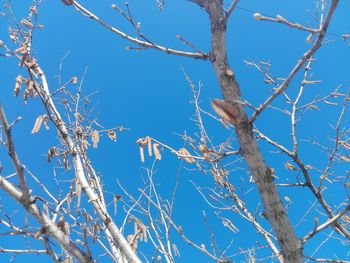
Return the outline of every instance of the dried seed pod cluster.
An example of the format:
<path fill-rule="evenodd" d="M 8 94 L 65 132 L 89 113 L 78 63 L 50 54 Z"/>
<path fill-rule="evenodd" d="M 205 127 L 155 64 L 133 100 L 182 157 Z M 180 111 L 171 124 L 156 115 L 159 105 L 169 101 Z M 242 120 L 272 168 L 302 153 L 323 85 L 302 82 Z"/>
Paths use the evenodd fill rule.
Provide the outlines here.
<path fill-rule="evenodd" d="M 48 130 L 49 130 L 49 127 L 47 122 L 48 118 L 45 114 L 43 115 L 38 116 L 36 120 L 33 128 L 31 132 L 33 134 L 34 134 L 38 133 L 42 125 L 42 123 L 44 123 L 45 129 Z"/>
<path fill-rule="evenodd" d="M 139 146 L 139 149 L 140 159 L 142 163 L 145 162 L 144 147 L 144 146 L 147 147 L 148 156 L 150 156 L 150 157 L 154 154 L 156 160 L 161 160 L 162 158 L 159 148 L 160 145 L 157 143 L 152 143 L 152 139 L 148 136 L 146 138 L 142 139 L 141 138 L 136 141 L 136 142 Z"/>

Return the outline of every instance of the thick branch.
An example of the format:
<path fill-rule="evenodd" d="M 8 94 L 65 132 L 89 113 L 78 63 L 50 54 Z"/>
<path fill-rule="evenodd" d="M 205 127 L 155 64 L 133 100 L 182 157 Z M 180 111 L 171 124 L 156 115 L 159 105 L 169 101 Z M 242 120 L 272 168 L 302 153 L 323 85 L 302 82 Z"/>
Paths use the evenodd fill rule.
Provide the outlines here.
<path fill-rule="evenodd" d="M 237 120 L 234 124 L 236 133 L 241 147 L 241 152 L 247 163 L 258 188 L 265 210 L 268 219 L 276 233 L 283 257 L 285 262 L 292 262 L 294 263 L 303 262 L 301 244 L 294 232 L 280 198 L 273 180 L 273 176 L 270 168 L 265 163 L 262 156 L 253 133 L 251 124 L 248 119 L 244 108 L 241 102 L 240 88 L 231 69 L 230 68 L 227 61 L 226 40 L 226 23 L 222 9 L 222 0 L 212 0 L 209 4 L 209 14 L 211 25 L 211 54 L 210 59 L 218 79 L 222 94 L 226 102 L 231 103 L 234 108 Z"/>

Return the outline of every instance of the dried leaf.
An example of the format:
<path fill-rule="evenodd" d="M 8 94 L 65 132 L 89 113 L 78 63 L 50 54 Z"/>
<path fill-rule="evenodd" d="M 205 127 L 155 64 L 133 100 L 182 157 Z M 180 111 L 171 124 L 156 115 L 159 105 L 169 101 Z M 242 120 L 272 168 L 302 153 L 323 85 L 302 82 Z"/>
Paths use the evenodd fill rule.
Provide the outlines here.
<path fill-rule="evenodd" d="M 195 159 L 192 157 L 190 157 L 190 153 L 186 150 L 188 149 L 182 148 L 178 151 L 178 153 L 182 159 L 183 157 L 184 159 L 187 163 L 195 163 Z"/>
<path fill-rule="evenodd" d="M 31 134 L 33 134 L 38 133 L 41 127 L 43 121 L 43 117 L 42 116 L 38 116 L 36 120 L 33 128 L 31 132 Z"/>
<path fill-rule="evenodd" d="M 310 105 L 309 108 L 312 109 L 317 110 L 321 110 L 315 105 Z"/>
<path fill-rule="evenodd" d="M 109 130 L 107 134 L 109 138 L 115 142 L 116 142 L 117 138 L 116 133 L 114 130 Z"/>
<path fill-rule="evenodd" d="M 93 148 L 97 148 L 99 140 L 99 134 L 97 130 L 94 130 L 92 134 L 92 138 Z"/>
<path fill-rule="evenodd" d="M 153 146 L 153 150 L 156 160 L 160 160 L 162 159 L 158 146 L 159 148 L 159 144 L 158 143 L 154 143 Z"/>
<path fill-rule="evenodd" d="M 213 109 L 221 118 L 230 123 L 234 125 L 239 123 L 238 122 L 237 113 L 238 113 L 235 107 L 233 107 L 233 105 L 228 102 L 224 101 L 225 100 L 214 99 L 213 101 L 212 99 L 211 105 Z"/>
<path fill-rule="evenodd" d="M 340 159 L 345 162 L 350 162 L 350 158 L 349 158 L 345 156 L 341 156 Z"/>
<path fill-rule="evenodd" d="M 298 171 L 298 170 L 295 166 L 288 162 L 285 163 L 285 168 L 289 170 Z"/>

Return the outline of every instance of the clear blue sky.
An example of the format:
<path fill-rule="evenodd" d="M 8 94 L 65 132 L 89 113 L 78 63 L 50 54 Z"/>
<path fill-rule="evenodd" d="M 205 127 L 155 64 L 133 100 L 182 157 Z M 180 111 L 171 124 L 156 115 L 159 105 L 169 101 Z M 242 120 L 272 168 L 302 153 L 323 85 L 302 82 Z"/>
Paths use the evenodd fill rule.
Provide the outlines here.
<path fill-rule="evenodd" d="M 210 63 L 206 62 L 167 55 L 151 50 L 139 51 L 124 51 L 129 43 L 57 1 L 44 1 L 39 10 L 39 23 L 44 25 L 44 30 L 35 32 L 32 50 L 45 72 L 52 90 L 58 88 L 56 78 L 62 58 L 69 52 L 63 63 L 62 74 L 63 82 L 76 75 L 80 81 L 87 68 L 82 91 L 85 95 L 99 91 L 89 98 L 96 107 L 94 114 L 105 128 L 123 125 L 131 130 L 119 135 L 116 144 L 103 137 L 97 149 L 90 149 L 90 158 L 96 170 L 100 173 L 107 193 L 122 194 L 117 185 L 117 179 L 132 193 L 137 194 L 137 189 L 142 186 L 142 176 L 154 161 L 146 157 L 146 164 L 140 164 L 136 139 L 150 135 L 176 149 L 182 148 L 183 142 L 177 134 L 187 133 L 193 136 L 197 129 L 193 121 L 194 108 L 189 102 L 193 96 L 184 77 L 182 67 L 196 85 L 201 82 L 203 86 L 201 98 L 203 109 L 210 111 L 210 99 L 222 97 Z M 305 41 L 307 34 L 284 26 L 253 20 L 252 13 L 257 12 L 271 16 L 279 14 L 298 23 L 315 25 L 304 9 L 314 10 L 314 1 L 256 1 L 246 0 L 239 4 L 230 21 L 228 31 L 228 46 L 230 62 L 242 89 L 243 98 L 258 106 L 270 93 L 270 89 L 255 70 L 244 65 L 243 60 L 256 61 L 269 61 L 272 65 L 271 71 L 275 76 L 286 77 L 297 61 L 310 46 Z M 142 22 L 142 31 L 151 39 L 160 45 L 187 50 L 175 36 L 179 34 L 205 52 L 209 51 L 209 25 L 207 15 L 195 5 L 185 1 L 167 1 L 163 11 L 157 10 L 156 0 L 146 1 L 129 1 L 135 19 Z M 44 113 L 42 106 L 36 101 L 30 101 L 25 107 L 22 100 L 12 98 L 14 81 L 19 72 L 16 60 L 0 58 L 0 100 L 10 120 L 22 115 L 22 119 L 14 130 L 14 138 L 20 158 L 27 167 L 40 178 L 52 178 L 52 167 L 45 162 L 48 148 L 58 144 L 56 133 L 43 131 L 36 135 L 29 135 L 36 116 Z M 212 185 L 212 179 L 202 174 L 182 169 L 179 192 L 174 217 L 177 223 L 183 226 L 184 232 L 195 241 L 209 245 L 210 237 L 201 214 L 205 209 L 222 250 L 233 237 L 233 251 L 255 247 L 255 241 L 261 241 L 252 227 L 237 216 L 229 216 L 240 232 L 234 235 L 221 225 L 217 218 L 199 195 L 190 180 L 203 187 Z M 339 36 L 350 31 L 347 13 L 350 6 L 348 2 L 341 1 L 330 27 L 329 43 L 316 55 L 316 61 L 313 66 L 313 79 L 322 79 L 322 84 L 311 87 L 307 92 L 305 102 L 318 94 L 322 97 L 341 84 L 348 86 L 350 64 L 349 45 Z M 321 111 L 308 112 L 301 123 L 301 138 L 316 138 L 326 144 L 326 136 L 334 136 L 331 126 L 335 124 L 340 109 L 320 104 Z M 290 120 L 280 113 L 267 110 L 256 124 L 263 132 L 287 147 L 291 147 Z M 156 177 L 162 196 L 170 197 L 180 161 L 176 157 L 165 151 L 161 162 L 156 164 Z M 110 24 L 128 33 L 133 34 L 132 28 L 110 6 L 117 1 L 81 1 L 87 7 Z M 293 224 L 297 223 L 314 200 L 307 190 L 283 189 L 281 195 L 289 195 L 293 201 L 289 211 Z M 253 185 L 249 183 L 249 177 L 244 169 L 232 172 L 233 181 L 242 195 L 252 187 L 253 191 L 245 196 L 248 206 L 254 210 L 259 201 Z M 284 170 L 286 158 L 273 152 L 271 147 L 262 142 L 261 146 L 268 164 L 276 169 L 277 176 L 295 181 L 296 173 Z M 319 148 L 306 143 L 301 145 L 301 157 L 313 166 L 322 169 L 327 162 L 327 153 L 321 152 Z M 178 262 L 209 262 L 208 258 L 178 240 L 178 246 L 182 255 Z M 232 133 L 207 119 L 213 141 L 218 143 Z M 13 0 L 12 5 L 18 19 L 26 16 L 31 0 Z M 342 258 L 348 252 L 343 248 L 339 249 L 330 241 L 328 247 L 316 256 L 334 257 L 331 250 Z M 0 237 L 0 247 L 22 248 L 25 244 L 21 239 Z M 0 38 L 9 44 L 6 19 L 0 18 Z M 11 171 L 4 149 L 0 148 L 0 160 L 4 166 L 4 175 Z M 304 224 L 296 230 L 298 235 L 302 236 L 312 229 L 313 219 L 309 225 Z M 296 81 L 291 84 L 289 94 L 294 97 L 301 82 Z M 330 204 L 338 204 L 338 191 L 328 195 Z M 66 175 L 59 169 L 57 175 L 60 180 L 69 179 L 71 175 Z M 320 243 L 316 242 L 304 249 L 310 254 Z M 5 210 L 10 214 L 12 209 L 23 211 L 12 203 Z M 342 173 L 349 168 L 340 163 L 336 171 Z M 9 260 L 9 255 L 0 254 L 0 262 Z M 48 187 L 54 191 L 55 187 L 53 180 L 48 180 Z M 17 256 L 17 262 L 24 262 L 27 256 Z M 49 258 L 37 256 L 37 262 L 44 262 Z M 24 220 L 18 216 L 15 223 L 24 224 Z M 244 262 L 246 258 L 237 256 L 234 260 Z M 323 233 L 315 241 L 325 239 Z M 282 105 L 282 101 L 277 101 L 275 105 Z M 340 188 L 342 199 L 345 192 Z M 0 232 L 5 231 L 0 224 Z M 1 0 L 1 6 L 7 1 Z M 319 218 L 322 223 L 326 218 Z M 116 2 L 122 6 L 123 1 Z"/>

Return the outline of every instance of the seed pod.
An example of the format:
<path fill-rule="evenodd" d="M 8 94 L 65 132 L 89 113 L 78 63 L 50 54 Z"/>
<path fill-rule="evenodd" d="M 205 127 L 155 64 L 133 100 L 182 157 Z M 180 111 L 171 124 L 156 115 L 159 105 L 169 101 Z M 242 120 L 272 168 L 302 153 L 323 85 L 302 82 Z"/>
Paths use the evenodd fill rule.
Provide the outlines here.
<path fill-rule="evenodd" d="M 190 158 L 190 153 L 186 150 L 188 149 L 182 148 L 178 151 L 178 154 L 181 155 L 180 158 L 184 158 L 184 160 L 188 163 L 195 163 L 195 159 L 191 157 Z"/>
<path fill-rule="evenodd" d="M 153 150 L 156 160 L 160 160 L 162 159 L 159 149 L 158 150 L 159 145 L 158 143 L 154 143 L 153 146 Z"/>
<path fill-rule="evenodd" d="M 92 134 L 92 138 L 93 148 L 97 148 L 99 140 L 99 134 L 97 130 L 94 130 Z"/>
<path fill-rule="evenodd" d="M 36 120 L 33 128 L 31 132 L 31 134 L 33 134 L 38 133 L 41 127 L 43 121 L 43 117 L 42 116 L 38 116 Z"/>

